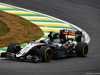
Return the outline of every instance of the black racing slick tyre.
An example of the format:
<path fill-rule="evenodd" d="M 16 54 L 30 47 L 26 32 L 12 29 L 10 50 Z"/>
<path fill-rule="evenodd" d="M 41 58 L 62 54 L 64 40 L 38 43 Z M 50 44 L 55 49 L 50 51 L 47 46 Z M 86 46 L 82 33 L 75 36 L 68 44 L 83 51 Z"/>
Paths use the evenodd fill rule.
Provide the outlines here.
<path fill-rule="evenodd" d="M 78 42 L 75 48 L 76 55 L 80 57 L 86 57 L 88 53 L 88 44 L 83 42 L 79 42 L 79 44 Z"/>
<path fill-rule="evenodd" d="M 52 51 L 50 47 L 46 46 L 42 46 L 39 51 L 39 52 L 42 56 L 42 61 L 45 62 L 49 62 L 51 60 L 52 56 Z"/>
<path fill-rule="evenodd" d="M 15 53 L 15 54 L 21 50 L 21 48 L 19 44 L 14 42 L 13 42 L 11 43 L 10 43 L 7 49 L 7 52 L 11 53 Z"/>

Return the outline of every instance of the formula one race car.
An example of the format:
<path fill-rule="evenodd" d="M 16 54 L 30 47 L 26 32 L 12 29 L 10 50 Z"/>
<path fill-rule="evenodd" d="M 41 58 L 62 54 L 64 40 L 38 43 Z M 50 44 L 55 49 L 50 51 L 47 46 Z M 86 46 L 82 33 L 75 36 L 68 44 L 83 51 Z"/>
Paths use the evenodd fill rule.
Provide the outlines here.
<path fill-rule="evenodd" d="M 21 58 L 28 59 L 29 56 L 33 62 L 43 61 L 48 62 L 52 59 L 51 58 L 55 59 L 63 57 L 66 57 L 71 55 L 72 57 L 72 55 L 76 56 L 85 57 L 87 55 L 88 51 L 88 44 L 84 42 L 81 42 L 82 38 L 82 33 L 81 31 L 69 30 L 60 30 L 60 33 L 56 33 L 50 32 L 48 35 L 48 39 L 44 40 L 42 40 L 38 42 L 34 40 L 31 41 L 28 45 L 23 48 L 21 48 L 19 44 L 14 42 L 9 44 L 8 48 L 6 53 L 2 53 L 1 56 L 9 58 L 15 58 L 19 59 Z M 72 36 L 75 38 L 70 38 L 70 36 Z M 75 40 L 76 42 L 76 43 L 74 42 Z"/>

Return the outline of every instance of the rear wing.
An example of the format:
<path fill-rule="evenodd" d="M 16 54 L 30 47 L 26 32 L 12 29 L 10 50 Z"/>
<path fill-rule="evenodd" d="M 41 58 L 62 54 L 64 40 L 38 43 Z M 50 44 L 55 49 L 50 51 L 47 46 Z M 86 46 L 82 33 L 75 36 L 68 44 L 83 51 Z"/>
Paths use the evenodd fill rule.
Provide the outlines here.
<path fill-rule="evenodd" d="M 67 35 L 67 40 L 69 35 L 74 36 L 75 36 L 75 39 L 77 42 L 81 42 L 82 35 L 82 31 L 72 30 L 60 30 L 60 39 L 64 39 L 65 41 Z"/>

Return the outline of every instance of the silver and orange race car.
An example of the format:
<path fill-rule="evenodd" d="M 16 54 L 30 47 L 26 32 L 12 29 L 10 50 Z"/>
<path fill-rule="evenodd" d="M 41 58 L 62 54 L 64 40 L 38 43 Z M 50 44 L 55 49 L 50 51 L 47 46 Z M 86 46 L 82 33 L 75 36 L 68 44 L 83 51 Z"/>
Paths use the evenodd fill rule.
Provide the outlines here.
<path fill-rule="evenodd" d="M 33 40 L 28 44 L 28 45 L 23 48 L 21 48 L 19 44 L 14 42 L 9 44 L 8 49 L 7 47 L 7 52 L 1 54 L 2 57 L 11 58 L 22 59 L 20 58 L 27 59 L 31 59 L 33 63 L 34 62 L 43 61 L 48 62 L 52 59 L 56 59 L 69 56 L 73 56 L 86 57 L 88 52 L 88 44 L 84 42 L 82 42 L 82 31 L 70 30 L 60 30 L 60 33 L 55 33 L 51 32 L 48 34 L 48 38 L 45 40 L 46 39 L 42 40 L 38 41 L 40 42 Z M 72 38 L 73 37 L 75 38 Z"/>

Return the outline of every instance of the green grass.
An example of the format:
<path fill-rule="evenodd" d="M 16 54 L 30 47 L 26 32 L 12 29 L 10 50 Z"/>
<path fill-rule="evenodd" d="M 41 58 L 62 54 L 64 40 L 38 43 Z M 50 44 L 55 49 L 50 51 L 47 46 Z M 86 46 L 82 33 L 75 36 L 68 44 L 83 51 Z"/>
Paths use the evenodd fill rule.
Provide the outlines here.
<path fill-rule="evenodd" d="M 5 23 L 0 20 L 0 36 L 2 36 L 8 33 L 9 32 L 9 28 L 7 27 Z"/>

